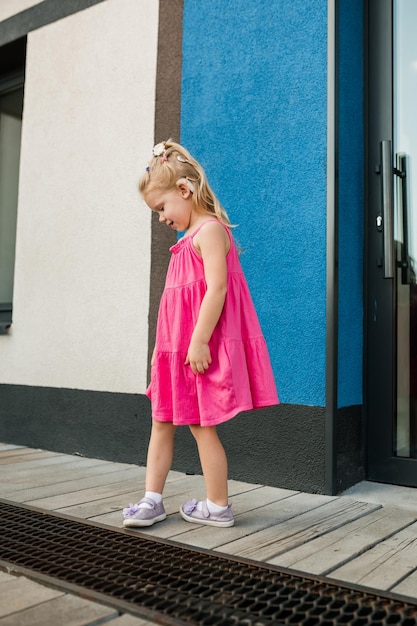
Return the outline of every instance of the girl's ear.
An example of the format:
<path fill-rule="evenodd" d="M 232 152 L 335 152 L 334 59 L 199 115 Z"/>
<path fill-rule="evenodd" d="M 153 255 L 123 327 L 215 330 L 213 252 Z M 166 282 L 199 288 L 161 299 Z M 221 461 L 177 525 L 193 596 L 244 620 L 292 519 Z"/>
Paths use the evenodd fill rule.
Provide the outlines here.
<path fill-rule="evenodd" d="M 192 182 L 185 178 L 182 178 L 177 181 L 176 185 L 183 198 L 187 199 L 191 194 L 194 190 L 194 187 Z"/>

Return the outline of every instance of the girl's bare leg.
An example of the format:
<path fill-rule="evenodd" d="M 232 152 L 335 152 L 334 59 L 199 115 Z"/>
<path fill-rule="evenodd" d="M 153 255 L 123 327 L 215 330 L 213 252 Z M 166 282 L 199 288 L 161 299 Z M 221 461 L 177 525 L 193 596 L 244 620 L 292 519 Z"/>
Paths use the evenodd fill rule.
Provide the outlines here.
<path fill-rule="evenodd" d="M 159 422 L 153 419 L 152 426 L 151 435 L 148 448 L 146 476 L 146 491 L 151 491 L 162 494 L 165 484 L 167 476 L 172 464 L 174 451 L 174 439 L 176 428 L 171 422 Z"/>
<path fill-rule="evenodd" d="M 203 427 L 196 425 L 191 425 L 190 429 L 197 443 L 199 455 L 206 486 L 207 498 L 219 506 L 226 506 L 228 503 L 228 489 L 227 485 L 228 469 L 226 453 L 217 433 L 216 427 Z"/>

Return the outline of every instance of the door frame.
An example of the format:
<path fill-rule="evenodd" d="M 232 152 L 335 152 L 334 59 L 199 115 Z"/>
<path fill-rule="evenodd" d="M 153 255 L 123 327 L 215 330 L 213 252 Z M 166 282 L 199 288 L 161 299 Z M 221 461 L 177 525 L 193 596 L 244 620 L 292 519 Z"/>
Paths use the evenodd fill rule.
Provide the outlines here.
<path fill-rule="evenodd" d="M 381 186 L 381 140 L 389 140 L 393 146 L 394 112 L 393 57 L 394 33 L 394 0 L 367 0 L 365 14 L 366 41 L 365 60 L 365 275 L 365 400 L 366 422 L 367 478 L 376 481 L 413 486 L 417 486 L 417 460 L 394 456 L 394 421 L 396 409 L 395 397 L 396 355 L 396 323 L 394 279 L 384 277 L 384 223 L 377 227 L 377 218 L 382 215 Z"/>

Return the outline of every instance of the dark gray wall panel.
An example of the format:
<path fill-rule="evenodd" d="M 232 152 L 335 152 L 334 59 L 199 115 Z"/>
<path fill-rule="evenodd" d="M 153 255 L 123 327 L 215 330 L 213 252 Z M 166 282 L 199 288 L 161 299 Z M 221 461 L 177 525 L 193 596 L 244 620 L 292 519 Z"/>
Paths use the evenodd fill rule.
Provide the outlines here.
<path fill-rule="evenodd" d="M 114 461 L 145 465 L 151 421 L 150 403 L 144 395 L 112 393 L 0 384 L 0 441 Z M 244 413 L 219 427 L 219 432 L 228 455 L 230 478 L 254 483 L 318 493 L 324 490 L 324 408 L 280 404 L 276 407 Z M 188 428 L 178 428 L 176 438 L 176 445 L 173 469 L 189 473 L 201 473 L 195 442 Z"/>

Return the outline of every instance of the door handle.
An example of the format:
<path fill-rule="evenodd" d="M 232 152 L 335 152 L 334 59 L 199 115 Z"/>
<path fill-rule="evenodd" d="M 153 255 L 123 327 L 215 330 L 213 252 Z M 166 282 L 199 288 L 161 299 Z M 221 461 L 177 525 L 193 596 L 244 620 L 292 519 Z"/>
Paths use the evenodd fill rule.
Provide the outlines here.
<path fill-rule="evenodd" d="M 398 202 L 400 217 L 402 221 L 402 234 L 401 257 L 401 264 L 402 284 L 412 284 L 411 273 L 412 269 L 409 254 L 409 250 L 408 207 L 407 184 L 407 155 L 403 153 L 396 154 L 396 166 L 394 170 L 395 175 L 399 177 L 400 181 L 398 189 Z"/>
<path fill-rule="evenodd" d="M 380 151 L 381 165 L 380 169 L 381 183 L 381 197 L 382 213 L 383 237 L 384 278 L 394 278 L 394 268 L 395 264 L 394 249 L 394 202 L 393 179 L 392 151 L 391 146 L 391 141 L 387 140 L 383 140 L 380 144 Z"/>

